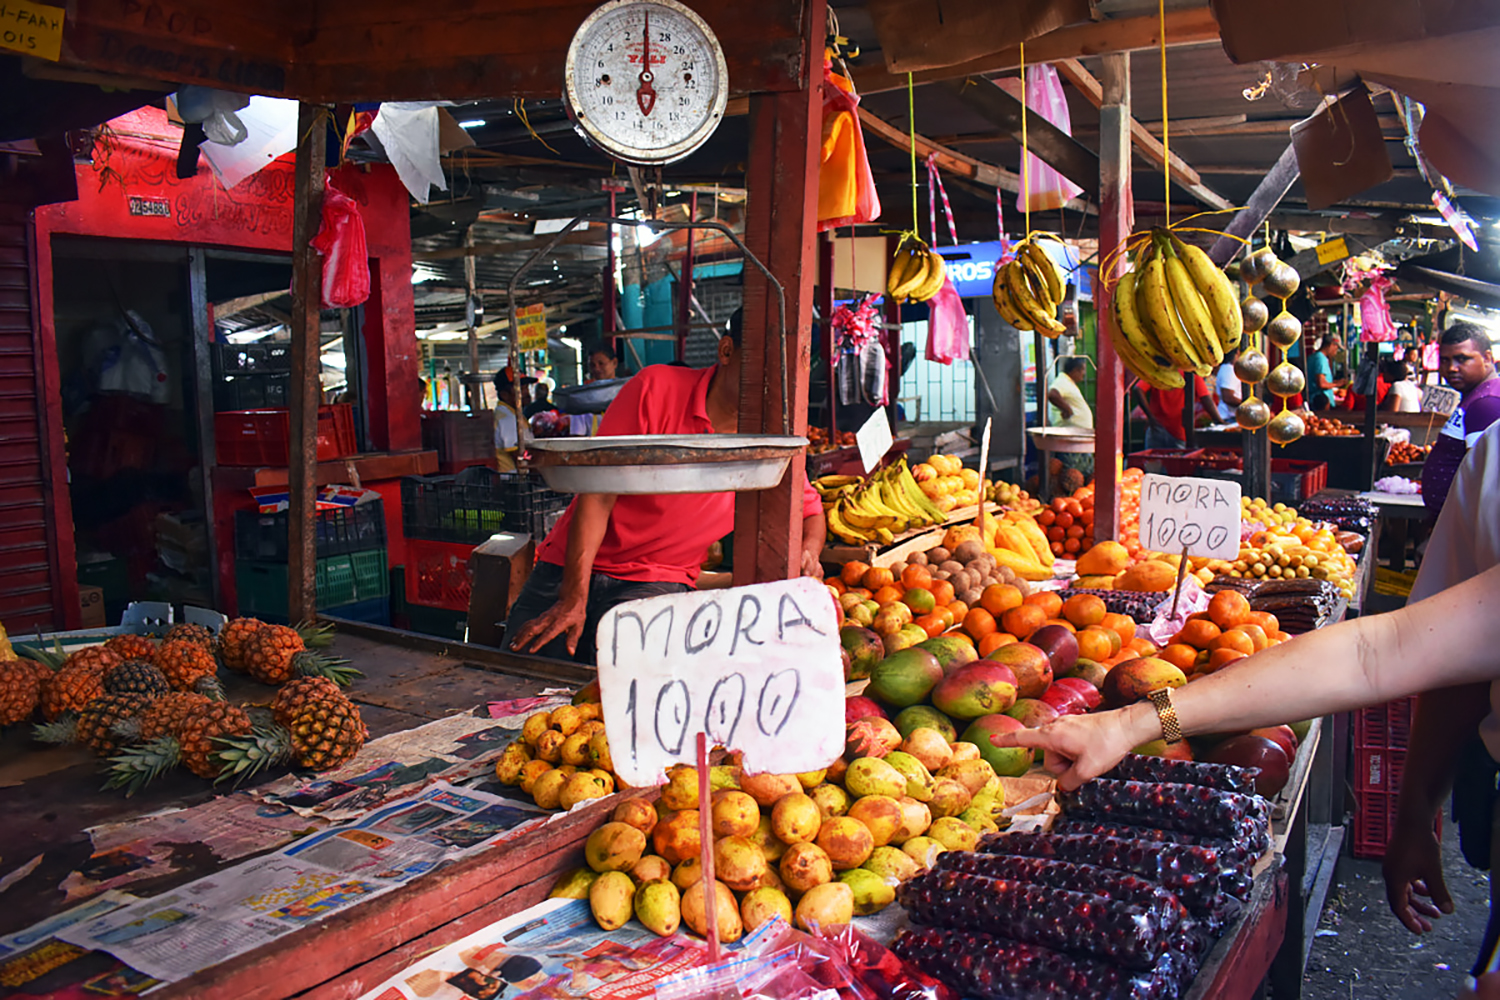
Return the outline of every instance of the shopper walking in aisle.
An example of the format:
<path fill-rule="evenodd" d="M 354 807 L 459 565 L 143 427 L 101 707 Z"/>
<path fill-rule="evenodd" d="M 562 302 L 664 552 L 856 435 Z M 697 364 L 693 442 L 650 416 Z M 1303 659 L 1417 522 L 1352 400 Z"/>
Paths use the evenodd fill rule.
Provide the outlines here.
<path fill-rule="evenodd" d="M 1186 440 L 1184 424 L 1185 388 L 1162 390 L 1137 382 L 1135 391 L 1148 420 L 1145 438 L 1146 450 L 1171 450 L 1184 448 Z M 1187 415 L 1186 419 L 1194 419 L 1200 409 L 1210 423 L 1218 421 L 1217 398 L 1201 376 L 1192 373 L 1195 395 L 1195 413 Z"/>
<path fill-rule="evenodd" d="M 1110 770 L 1131 748 L 1162 737 L 1174 720 L 1183 735 L 1243 731 L 1297 717 L 1313 717 L 1352 710 L 1435 688 L 1464 692 L 1468 704 L 1463 718 L 1448 716 L 1413 730 L 1402 792 L 1403 823 L 1387 855 L 1387 885 L 1393 911 L 1414 932 L 1430 929 L 1430 919 L 1453 909 L 1443 881 L 1432 821 L 1446 792 L 1438 767 L 1417 779 L 1412 768 L 1420 740 L 1433 747 L 1445 729 L 1479 731 L 1494 754 L 1500 754 L 1500 665 L 1493 652 L 1493 622 L 1500 609 L 1500 503 L 1482 496 L 1500 473 L 1500 428 L 1497 424 L 1482 435 L 1463 464 L 1436 527 L 1409 605 L 1397 612 L 1349 620 L 1269 648 L 1169 694 L 1170 711 L 1145 700 L 1116 711 L 1066 717 L 1041 728 L 994 736 L 995 745 L 1040 748 L 1063 789 L 1071 789 Z M 1489 955 L 1496 936 L 1493 918 L 1485 952 L 1475 967 L 1480 997 L 1500 997 L 1500 973 Z"/>
<path fill-rule="evenodd" d="M 494 443 L 499 471 L 514 471 L 518 468 L 516 460 L 519 450 L 518 412 L 522 406 L 518 387 L 536 383 L 537 379 L 528 376 L 517 378 L 511 365 L 507 364 L 494 374 L 493 381 L 498 395 L 495 412 Z"/>

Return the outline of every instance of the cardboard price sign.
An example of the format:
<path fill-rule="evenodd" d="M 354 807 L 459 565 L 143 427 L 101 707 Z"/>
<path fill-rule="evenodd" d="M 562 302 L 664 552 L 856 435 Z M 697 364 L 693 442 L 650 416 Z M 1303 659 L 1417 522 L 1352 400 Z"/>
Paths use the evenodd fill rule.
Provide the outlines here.
<path fill-rule="evenodd" d="M 1148 474 L 1142 478 L 1139 533 L 1141 547 L 1168 553 L 1184 552 L 1191 556 L 1234 560 L 1239 554 L 1241 511 L 1241 492 L 1239 484 L 1229 481 Z"/>
<path fill-rule="evenodd" d="M 621 604 L 602 617 L 597 632 L 598 668 L 605 723 L 616 773 L 631 786 L 658 784 L 669 765 L 695 761 L 695 734 L 706 733 L 708 742 L 744 753 L 743 767 L 750 772 L 796 773 L 823 769 L 842 753 L 844 745 L 844 679 L 836 616 L 826 587 L 819 581 L 802 578 L 730 589 L 669 595 Z"/>
<path fill-rule="evenodd" d="M 1442 416 L 1450 416 L 1455 413 L 1462 398 L 1460 393 L 1448 386 L 1436 385 L 1428 385 L 1423 387 L 1420 405 L 1421 412 L 1431 413 Z"/>
<path fill-rule="evenodd" d="M 547 347 L 546 307 L 544 303 L 534 303 L 517 309 L 517 328 L 519 348 L 522 352 L 545 351 Z M 517 371 L 521 370 L 517 364 Z"/>

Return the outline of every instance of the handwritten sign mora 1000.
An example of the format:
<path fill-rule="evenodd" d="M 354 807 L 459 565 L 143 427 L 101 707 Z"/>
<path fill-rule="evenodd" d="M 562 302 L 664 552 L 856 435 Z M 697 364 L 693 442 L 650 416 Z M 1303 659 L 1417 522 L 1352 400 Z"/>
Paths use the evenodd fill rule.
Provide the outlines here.
<path fill-rule="evenodd" d="M 827 588 L 819 581 L 803 578 L 729 589 L 669 595 L 621 604 L 603 617 L 597 631 L 598 667 L 605 723 L 616 773 L 630 786 L 660 784 L 668 765 L 695 760 L 695 734 L 704 731 L 710 743 L 743 752 L 746 772 L 800 773 L 824 768 L 843 752 L 844 680 L 836 617 Z"/>
<path fill-rule="evenodd" d="M 1185 551 L 1190 556 L 1232 560 L 1238 557 L 1240 537 L 1241 495 L 1239 484 L 1231 481 L 1146 474 L 1141 481 L 1139 536 L 1141 548 L 1170 553 Z"/>

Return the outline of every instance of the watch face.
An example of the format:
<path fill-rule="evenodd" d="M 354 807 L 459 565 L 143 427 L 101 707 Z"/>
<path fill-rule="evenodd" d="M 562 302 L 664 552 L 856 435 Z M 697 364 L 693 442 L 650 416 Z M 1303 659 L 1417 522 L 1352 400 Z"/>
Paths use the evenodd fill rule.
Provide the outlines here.
<path fill-rule="evenodd" d="M 727 72 L 722 52 L 710 28 L 695 13 L 673 0 L 613 0 L 591 14 L 576 32 L 569 50 L 566 77 L 567 103 L 581 133 L 616 158 L 639 164 L 667 163 L 684 157 L 706 141 L 722 119 L 728 95 Z"/>

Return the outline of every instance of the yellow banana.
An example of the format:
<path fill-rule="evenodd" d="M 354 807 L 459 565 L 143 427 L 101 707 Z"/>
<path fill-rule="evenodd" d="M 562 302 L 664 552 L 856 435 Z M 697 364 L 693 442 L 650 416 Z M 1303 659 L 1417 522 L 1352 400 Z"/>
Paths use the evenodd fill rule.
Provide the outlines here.
<path fill-rule="evenodd" d="M 1244 320 L 1234 285 L 1222 269 L 1216 266 L 1206 252 L 1171 235 L 1172 245 L 1204 299 L 1218 339 L 1221 355 L 1227 354 L 1237 348 L 1243 338 Z"/>
<path fill-rule="evenodd" d="M 928 280 L 912 293 L 912 297 L 919 301 L 928 301 L 941 290 L 946 280 L 945 263 L 942 257 L 934 252 L 928 251 L 931 261 L 928 274 Z"/>
<path fill-rule="evenodd" d="M 883 522 L 883 526 L 899 531 L 905 530 L 911 518 L 903 511 L 892 507 L 884 502 L 882 494 L 878 487 L 872 483 L 856 496 L 845 502 L 845 511 L 853 510 L 856 514 L 867 516 Z M 851 518 L 850 523 L 859 524 Z"/>
<path fill-rule="evenodd" d="M 932 264 L 931 257 L 924 251 L 913 247 L 910 251 L 914 261 L 913 269 L 908 280 L 899 291 L 902 297 L 909 300 L 917 289 L 924 285 L 929 278 Z"/>
<path fill-rule="evenodd" d="M 1009 324 L 1019 330 L 1029 331 L 1035 328 L 1029 319 L 1024 317 L 1011 299 L 1007 289 L 1004 268 L 996 270 L 992 288 L 992 296 L 997 312 Z"/>
<path fill-rule="evenodd" d="M 1124 337 L 1116 327 L 1110 327 L 1109 334 L 1115 351 L 1127 368 L 1150 385 L 1160 389 L 1181 388 L 1185 383 L 1182 373 L 1163 366 L 1153 364 L 1147 359 L 1138 354 L 1133 344 Z"/>
<path fill-rule="evenodd" d="M 1038 300 L 1028 281 L 1025 267 L 1016 259 L 1005 266 L 1006 280 L 1006 288 L 1010 295 L 1011 301 L 1020 313 L 1045 334 L 1055 337 L 1066 329 L 1053 315 L 1055 308 L 1049 309 Z"/>
<path fill-rule="evenodd" d="M 1046 295 L 1055 308 L 1063 299 L 1064 290 L 1061 276 L 1052 260 L 1036 242 L 1031 242 L 1024 245 L 1020 252 L 1022 259 L 1029 270 L 1045 289 Z"/>
<path fill-rule="evenodd" d="M 1168 243 L 1161 251 L 1170 302 L 1201 363 L 1215 367 L 1223 358 L 1216 331 L 1203 296 L 1194 283 L 1184 264 Z"/>
<path fill-rule="evenodd" d="M 839 507 L 840 515 L 849 526 L 862 530 L 869 530 L 882 527 L 891 528 L 895 526 L 897 518 L 875 512 L 852 501 L 845 501 Z"/>
<path fill-rule="evenodd" d="M 868 535 L 848 524 L 844 521 L 841 512 L 841 504 L 835 504 L 824 513 L 828 531 L 847 544 L 861 546 L 872 540 L 873 535 Z"/>
<path fill-rule="evenodd" d="M 887 294 L 894 299 L 900 299 L 902 290 L 909 281 L 917 261 L 902 248 L 896 252 L 889 268 L 887 284 Z"/>
<path fill-rule="evenodd" d="M 932 524 L 942 523 L 946 518 L 943 512 L 937 508 L 921 490 L 910 470 L 903 460 L 893 475 L 894 485 L 900 494 Z"/>
<path fill-rule="evenodd" d="M 1195 370 L 1203 363 L 1175 312 L 1168 291 L 1165 273 L 1165 263 L 1160 254 L 1151 252 L 1136 283 L 1136 308 L 1154 346 L 1169 359 L 1176 370 Z"/>
<path fill-rule="evenodd" d="M 1137 310 L 1136 288 L 1141 272 L 1136 270 L 1125 273 L 1115 287 L 1112 300 L 1113 328 L 1143 362 L 1140 367 L 1132 366 L 1136 373 L 1144 376 L 1144 368 L 1169 368 L 1172 360 L 1156 349 L 1143 325 Z"/>

